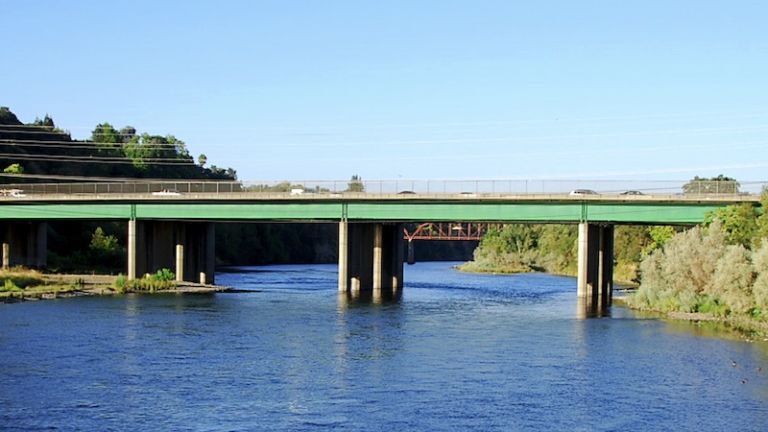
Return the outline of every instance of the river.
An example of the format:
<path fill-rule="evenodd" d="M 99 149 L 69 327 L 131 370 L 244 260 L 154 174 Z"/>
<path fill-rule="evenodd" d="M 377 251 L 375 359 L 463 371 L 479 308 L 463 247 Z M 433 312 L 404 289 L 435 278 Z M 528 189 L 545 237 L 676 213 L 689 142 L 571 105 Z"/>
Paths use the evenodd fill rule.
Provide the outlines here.
<path fill-rule="evenodd" d="M 217 282 L 246 291 L 205 295 L 138 295 L 78 298 L 0 305 L 0 424 L 1 430 L 189 430 L 212 431 L 284 430 L 399 430 L 440 431 L 587 430 L 628 431 L 709 430 L 764 431 L 768 429 L 768 344 L 724 337 L 704 326 L 641 317 L 616 306 L 603 318 L 580 319 L 573 278 L 536 274 L 504 276 L 462 274 L 451 269 L 452 263 L 420 263 L 406 268 L 403 298 L 378 304 L 338 298 L 335 265 L 264 266 L 235 269 L 217 274 Z"/>

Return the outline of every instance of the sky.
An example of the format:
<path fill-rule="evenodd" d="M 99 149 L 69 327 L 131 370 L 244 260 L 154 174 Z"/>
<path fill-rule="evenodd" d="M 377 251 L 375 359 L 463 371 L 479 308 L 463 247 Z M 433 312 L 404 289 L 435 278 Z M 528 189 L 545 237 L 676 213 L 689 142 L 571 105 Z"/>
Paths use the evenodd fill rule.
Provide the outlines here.
<path fill-rule="evenodd" d="M 483 1 L 332 1 L 78 1 L 0 0 L 0 34 L 4 43 L 0 66 L 0 105 L 9 107 L 26 123 L 47 113 L 76 139 L 86 139 L 95 125 L 104 122 L 183 139 L 193 155 L 205 154 L 212 165 L 235 168 L 241 180 L 348 179 L 353 173 L 368 179 L 677 179 L 724 174 L 745 181 L 768 180 L 768 1 Z"/>

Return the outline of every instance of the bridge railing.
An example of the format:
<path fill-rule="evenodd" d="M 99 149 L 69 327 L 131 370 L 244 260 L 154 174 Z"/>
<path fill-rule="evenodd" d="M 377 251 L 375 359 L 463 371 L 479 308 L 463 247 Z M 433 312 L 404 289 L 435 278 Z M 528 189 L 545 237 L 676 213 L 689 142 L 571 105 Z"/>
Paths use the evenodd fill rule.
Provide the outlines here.
<path fill-rule="evenodd" d="M 731 195 L 759 194 L 768 186 L 768 182 L 702 181 L 643 181 L 613 180 L 509 180 L 499 179 L 477 180 L 417 180 L 395 179 L 391 180 L 314 180 L 292 181 L 197 181 L 191 180 L 82 183 L 29 183 L 0 185 L 1 195 L 7 195 L 12 191 L 25 194 L 47 194 L 70 195 L 97 194 L 152 194 L 156 195 L 265 193 L 298 195 L 309 194 L 333 194 L 358 193 L 384 195 L 442 194 L 461 195 L 559 195 L 566 194 L 589 195 L 593 193 L 604 195 Z"/>

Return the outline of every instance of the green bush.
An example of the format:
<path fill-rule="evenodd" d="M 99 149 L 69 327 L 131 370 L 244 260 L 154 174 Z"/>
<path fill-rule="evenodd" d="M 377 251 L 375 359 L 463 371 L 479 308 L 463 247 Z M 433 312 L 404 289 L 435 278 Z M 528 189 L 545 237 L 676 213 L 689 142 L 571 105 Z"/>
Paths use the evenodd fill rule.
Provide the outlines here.
<path fill-rule="evenodd" d="M 9 279 L 5 279 L 4 283 L 2 287 L 0 287 L 0 291 L 9 292 L 17 292 L 23 290 L 12 281 L 14 280 Z"/>
<path fill-rule="evenodd" d="M 134 292 L 153 292 L 174 289 L 177 285 L 175 281 L 175 274 L 168 269 L 163 268 L 154 274 L 146 276 L 140 279 L 128 280 L 126 276 L 122 274 L 118 275 L 113 284 L 113 288 L 117 293 Z"/>
<path fill-rule="evenodd" d="M 662 249 L 653 250 L 641 263 L 642 282 L 637 292 L 628 299 L 630 306 L 661 311 L 700 312 L 720 317 L 743 316 L 764 319 L 768 309 L 768 242 L 763 241 L 756 250 L 751 251 L 740 242 L 734 242 L 729 233 L 719 219 L 714 219 L 708 228 L 696 227 L 677 234 L 668 240 Z"/>
<path fill-rule="evenodd" d="M 158 270 L 153 276 L 152 274 L 152 279 L 156 281 L 174 281 L 175 279 L 175 275 L 171 270 L 167 268 L 165 268 Z"/>

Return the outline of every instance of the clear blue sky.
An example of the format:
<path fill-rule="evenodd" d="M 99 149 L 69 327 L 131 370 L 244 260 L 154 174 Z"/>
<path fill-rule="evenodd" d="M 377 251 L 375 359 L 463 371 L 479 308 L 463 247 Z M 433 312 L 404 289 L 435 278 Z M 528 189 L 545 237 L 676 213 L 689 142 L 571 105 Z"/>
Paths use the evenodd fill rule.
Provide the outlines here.
<path fill-rule="evenodd" d="M 762 1 L 352 1 L 34 1 L 0 0 L 0 33 L 4 44 L 0 69 L 0 105 L 9 106 L 25 122 L 49 112 L 59 126 L 70 130 L 75 138 L 86 138 L 95 124 L 105 122 L 158 134 L 173 134 L 185 141 L 193 154 L 205 153 L 212 164 L 236 168 L 241 179 L 344 179 L 357 172 L 365 178 L 643 178 L 678 179 L 723 173 L 744 180 L 768 180 L 768 2 Z"/>

